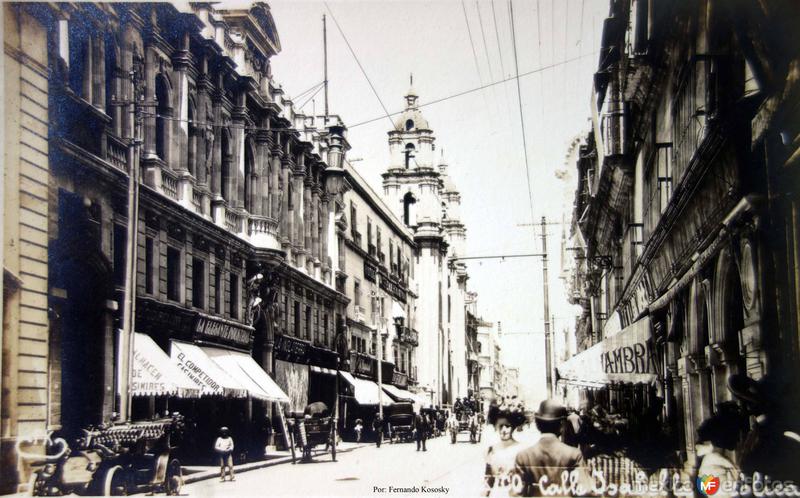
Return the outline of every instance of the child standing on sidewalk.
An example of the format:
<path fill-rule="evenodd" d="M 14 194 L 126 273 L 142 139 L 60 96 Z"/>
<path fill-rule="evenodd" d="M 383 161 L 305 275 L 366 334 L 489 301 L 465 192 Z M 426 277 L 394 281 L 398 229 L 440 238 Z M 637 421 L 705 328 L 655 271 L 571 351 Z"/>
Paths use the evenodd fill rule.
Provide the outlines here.
<path fill-rule="evenodd" d="M 220 427 L 220 435 L 215 442 L 214 449 L 218 456 L 220 464 L 220 482 L 224 482 L 225 478 L 225 471 L 226 465 L 229 470 L 229 476 L 231 481 L 235 480 L 232 453 L 234 449 L 234 443 L 227 427 Z"/>

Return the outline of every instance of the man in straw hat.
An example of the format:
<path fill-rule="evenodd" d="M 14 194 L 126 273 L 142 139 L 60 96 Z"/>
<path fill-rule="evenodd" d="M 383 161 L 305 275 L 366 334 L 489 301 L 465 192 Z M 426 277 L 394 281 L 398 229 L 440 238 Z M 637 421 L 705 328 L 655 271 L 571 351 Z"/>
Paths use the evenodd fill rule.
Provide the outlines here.
<path fill-rule="evenodd" d="M 556 400 L 548 399 L 541 402 L 539 409 L 534 415 L 535 423 L 541 434 L 539 442 L 518 454 L 515 461 L 515 473 L 513 494 L 517 496 L 542 496 L 546 495 L 540 487 L 540 483 L 545 486 L 556 485 L 566 488 L 570 483 L 569 474 L 578 471 L 578 481 L 583 488 L 583 493 L 565 489 L 555 494 L 558 496 L 587 494 L 590 488 L 588 478 L 582 470 L 583 458 L 581 453 L 578 449 L 565 444 L 559 440 L 563 424 L 567 414 L 566 408 Z"/>

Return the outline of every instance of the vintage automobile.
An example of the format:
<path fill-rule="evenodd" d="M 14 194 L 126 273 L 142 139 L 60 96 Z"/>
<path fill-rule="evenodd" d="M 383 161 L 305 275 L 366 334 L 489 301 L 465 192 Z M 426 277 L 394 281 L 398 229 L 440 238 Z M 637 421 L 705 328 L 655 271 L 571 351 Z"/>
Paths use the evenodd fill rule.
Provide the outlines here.
<path fill-rule="evenodd" d="M 301 462 L 312 462 L 312 450 L 319 445 L 325 445 L 325 452 L 330 451 L 332 460 L 336 462 L 336 445 L 335 426 L 329 410 L 326 404 L 322 402 L 315 402 L 308 405 L 302 413 L 291 412 L 287 418 L 289 433 L 292 439 L 293 457 L 294 464 L 294 447 L 302 450 Z"/>
<path fill-rule="evenodd" d="M 64 439 L 58 437 L 50 446 L 51 454 L 30 463 L 37 468 L 32 474 L 29 490 L 32 496 L 50 496 L 70 493 L 107 496 L 124 495 L 135 492 L 162 492 L 172 495 L 179 494 L 183 485 L 183 480 L 180 462 L 170 456 L 174 448 L 171 442 L 172 438 L 183 430 L 183 417 L 177 414 L 160 419 L 119 424 L 113 423 L 83 430 L 83 436 L 76 442 L 76 451 L 72 451 Z"/>
<path fill-rule="evenodd" d="M 384 408 L 384 416 L 390 431 L 390 442 L 407 442 L 412 440 L 413 433 L 414 411 L 413 403 L 407 402 L 398 402 Z"/>

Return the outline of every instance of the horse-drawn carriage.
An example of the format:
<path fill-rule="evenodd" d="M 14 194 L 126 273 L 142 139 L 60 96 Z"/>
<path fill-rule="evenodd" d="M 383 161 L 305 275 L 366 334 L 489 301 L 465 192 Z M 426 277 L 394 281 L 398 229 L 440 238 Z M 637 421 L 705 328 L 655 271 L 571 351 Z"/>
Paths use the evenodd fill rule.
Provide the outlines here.
<path fill-rule="evenodd" d="M 407 442 L 413 439 L 414 410 L 412 403 L 398 402 L 384 408 L 385 419 L 389 425 L 390 431 L 390 440 L 392 443 L 396 442 Z"/>
<path fill-rule="evenodd" d="M 34 496 L 62 495 L 71 493 L 108 496 L 129 494 L 135 492 L 163 492 L 173 495 L 179 494 L 184 482 L 179 460 L 171 457 L 173 447 L 171 439 L 183 430 L 183 417 L 177 414 L 157 420 L 106 425 L 83 430 L 84 435 L 78 441 L 74 452 L 63 438 L 57 438 L 50 447 L 52 453 L 30 463 L 37 468 L 30 479 L 29 492 Z"/>
<path fill-rule="evenodd" d="M 456 423 L 452 424 L 448 427 L 451 438 L 451 444 L 455 444 L 459 433 L 468 433 L 470 443 L 476 443 L 481 441 L 482 425 L 479 414 L 469 409 L 462 409 L 455 413 L 456 419 Z"/>
<path fill-rule="evenodd" d="M 325 451 L 330 450 L 332 460 L 336 462 L 336 439 L 335 424 L 326 404 L 322 402 L 315 402 L 308 405 L 302 413 L 294 412 L 290 413 L 288 419 L 288 428 L 292 441 L 292 452 L 294 461 L 294 447 L 302 451 L 302 462 L 310 462 L 312 458 L 312 451 L 316 446 L 325 444 Z"/>

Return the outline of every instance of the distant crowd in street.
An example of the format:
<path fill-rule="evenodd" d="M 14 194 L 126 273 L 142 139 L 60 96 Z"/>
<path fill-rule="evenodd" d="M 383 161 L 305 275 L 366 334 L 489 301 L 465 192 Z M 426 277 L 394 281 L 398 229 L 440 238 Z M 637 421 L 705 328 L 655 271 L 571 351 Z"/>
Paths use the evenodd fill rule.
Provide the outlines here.
<path fill-rule="evenodd" d="M 723 482 L 734 483 L 737 494 L 746 496 L 760 485 L 764 488 L 777 483 L 800 483 L 800 435 L 792 431 L 786 413 L 778 409 L 777 397 L 781 394 L 769 377 L 757 382 L 743 375 L 732 375 L 728 380 L 728 388 L 735 400 L 717 405 L 715 412 L 700 424 L 696 437 L 696 458 L 692 469 L 684 469 L 674 463 L 668 472 L 658 472 L 658 467 L 646 467 L 629 458 L 628 450 L 640 444 L 634 437 L 646 438 L 650 452 L 658 452 L 660 428 L 646 419 L 650 414 L 639 414 L 635 424 L 625 415 L 598 405 L 571 410 L 555 399 L 543 400 L 532 418 L 541 436 L 534 446 L 523 448 L 513 434 L 528 421 L 523 404 L 515 397 L 499 399 L 490 405 L 487 422 L 493 426 L 500 440 L 487 449 L 485 473 L 485 496 L 574 496 L 591 494 L 601 473 L 606 484 L 633 484 L 644 476 L 643 486 L 652 485 L 654 478 L 666 495 L 675 496 L 672 479 L 676 471 L 698 495 L 702 496 L 695 483 L 704 476 L 716 476 Z M 649 427 L 654 432 L 645 436 L 641 431 Z M 733 494 L 720 491 L 719 496 Z"/>

